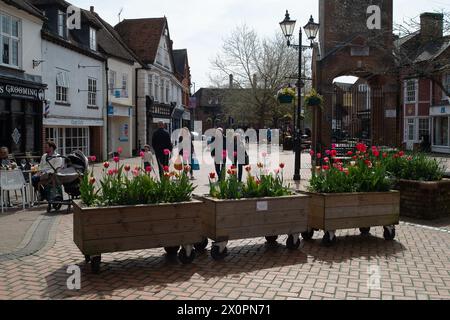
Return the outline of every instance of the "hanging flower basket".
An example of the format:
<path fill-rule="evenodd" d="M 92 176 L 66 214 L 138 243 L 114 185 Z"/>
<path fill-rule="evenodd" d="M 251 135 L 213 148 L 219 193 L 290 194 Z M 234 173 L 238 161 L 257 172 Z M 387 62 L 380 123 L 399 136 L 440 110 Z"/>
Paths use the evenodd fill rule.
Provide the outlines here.
<path fill-rule="evenodd" d="M 293 101 L 296 96 L 296 91 L 292 88 L 288 87 L 280 90 L 277 95 L 278 100 L 280 104 L 292 104 Z"/>
<path fill-rule="evenodd" d="M 310 93 L 305 97 L 305 105 L 311 107 L 322 107 L 324 102 L 324 101 L 323 97 L 319 94 L 317 93 L 315 89 L 312 89 Z"/>
<path fill-rule="evenodd" d="M 294 97 L 290 95 L 279 95 L 278 98 L 279 103 L 282 104 L 290 104 L 294 101 L 293 100 Z"/>

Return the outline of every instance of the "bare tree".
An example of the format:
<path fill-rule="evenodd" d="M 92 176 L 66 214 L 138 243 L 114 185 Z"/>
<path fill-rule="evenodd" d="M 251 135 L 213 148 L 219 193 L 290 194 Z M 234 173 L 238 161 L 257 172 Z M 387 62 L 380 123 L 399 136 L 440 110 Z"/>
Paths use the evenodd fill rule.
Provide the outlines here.
<path fill-rule="evenodd" d="M 293 112 L 293 107 L 279 106 L 276 99 L 276 95 L 279 89 L 293 82 L 292 78 L 296 75 L 298 67 L 297 51 L 287 47 L 285 40 L 281 35 L 270 38 L 260 38 L 256 32 L 245 25 L 236 28 L 224 42 L 220 52 L 211 64 L 215 74 L 214 83 L 219 87 L 228 87 L 229 75 L 233 75 L 233 88 L 225 92 L 221 102 L 225 107 L 225 114 L 232 117 L 241 124 L 254 125 L 262 129 L 268 123 L 277 126 L 280 119 Z"/>

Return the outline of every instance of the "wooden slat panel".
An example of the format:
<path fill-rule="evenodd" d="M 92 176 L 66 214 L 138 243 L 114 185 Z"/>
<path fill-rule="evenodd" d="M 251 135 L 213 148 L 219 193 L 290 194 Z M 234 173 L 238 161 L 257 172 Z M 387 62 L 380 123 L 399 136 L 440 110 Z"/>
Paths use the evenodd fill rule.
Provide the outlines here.
<path fill-rule="evenodd" d="M 83 229 L 81 217 L 81 210 L 75 204 L 74 208 L 73 221 L 74 228 L 73 226 L 73 232 L 74 242 L 80 250 L 81 251 L 83 252 Z"/>
<path fill-rule="evenodd" d="M 195 232 L 202 233 L 202 220 L 198 218 L 190 218 L 188 219 L 165 220 L 159 221 L 129 222 L 125 222 L 113 224 L 101 225 L 87 225 L 84 229 L 84 241 L 89 240 L 113 238 L 123 238 L 137 236 L 154 236 L 164 234 L 187 232 Z"/>
<path fill-rule="evenodd" d="M 310 209 L 308 221 L 308 227 L 316 229 L 323 229 L 324 225 L 324 207 L 325 199 L 323 196 L 319 195 L 314 195 L 311 199 L 310 205 Z"/>
<path fill-rule="evenodd" d="M 333 219 L 326 219 L 325 222 L 324 230 L 332 230 L 347 229 L 364 227 L 385 226 L 390 225 L 394 225 L 399 223 L 399 216 L 394 214 L 382 216 L 364 217 L 353 218 Z"/>
<path fill-rule="evenodd" d="M 229 240 L 244 239 L 256 237 L 261 237 L 275 235 L 282 235 L 294 233 L 298 233 L 306 231 L 307 227 L 306 223 L 298 222 L 300 223 L 288 223 L 274 224 L 263 226 L 252 226 L 237 228 L 221 228 L 217 229 L 216 238 L 212 240 L 220 239 L 224 238 Z"/>
<path fill-rule="evenodd" d="M 283 210 L 279 209 L 274 211 L 260 212 L 255 212 L 244 214 L 224 215 L 218 212 L 217 217 L 217 225 L 221 228 L 234 228 L 250 226 L 255 225 L 255 226 L 262 225 L 268 225 L 276 223 L 286 223 L 290 222 L 295 223 L 302 222 L 306 223 L 307 221 L 306 210 Z"/>
<path fill-rule="evenodd" d="M 278 208 L 282 208 L 287 210 L 296 209 L 306 209 L 308 204 L 309 198 L 302 196 L 294 196 L 292 197 L 276 199 L 278 198 L 272 198 L 257 200 L 243 200 L 216 202 L 216 207 L 221 213 L 226 214 L 232 215 L 238 213 L 242 214 L 254 212 L 256 211 L 257 202 L 268 202 L 268 211 Z"/>
<path fill-rule="evenodd" d="M 398 193 L 392 192 L 385 193 L 374 193 L 341 195 L 337 194 L 335 195 L 331 194 L 325 196 L 325 207 L 337 207 L 360 206 L 378 205 L 385 204 L 392 204 L 396 203 L 398 197 L 399 197 Z"/>
<path fill-rule="evenodd" d="M 183 244 L 193 244 L 202 241 L 202 236 L 197 232 L 185 232 L 181 233 L 153 236 L 143 236 L 111 239 L 93 240 L 85 241 L 83 253 L 92 255 L 97 254 L 123 251 L 147 249 L 175 246 Z"/>
<path fill-rule="evenodd" d="M 374 205 L 358 206 L 336 207 L 331 207 L 325 208 L 325 219 L 353 218 L 362 217 L 382 216 L 387 215 L 391 215 L 397 213 L 395 206 L 396 205 L 388 204 L 386 205 Z"/>
<path fill-rule="evenodd" d="M 90 210 L 82 212 L 83 225 L 97 225 L 118 223 L 127 222 L 152 221 L 181 219 L 186 218 L 198 218 L 201 214 L 200 208 L 203 204 L 195 203 L 197 204 L 186 204 L 185 207 L 177 206 L 163 206 L 159 207 L 151 206 L 146 207 L 118 208 L 103 208 L 96 210 Z"/>

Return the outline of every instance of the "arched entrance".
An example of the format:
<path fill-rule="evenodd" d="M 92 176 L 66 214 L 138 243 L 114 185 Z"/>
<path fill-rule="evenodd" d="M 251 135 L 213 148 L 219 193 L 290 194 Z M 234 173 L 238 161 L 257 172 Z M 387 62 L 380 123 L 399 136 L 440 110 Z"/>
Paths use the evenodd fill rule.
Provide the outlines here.
<path fill-rule="evenodd" d="M 400 115 L 398 89 L 399 85 L 397 75 L 392 72 L 395 68 L 394 60 L 392 55 L 393 37 L 392 33 L 393 25 L 392 15 L 393 9 L 392 0 L 366 0 L 354 1 L 320 0 L 320 42 L 314 49 L 313 62 L 313 84 L 319 93 L 324 96 L 324 108 L 316 112 L 313 123 L 313 145 L 318 151 L 329 147 L 331 143 L 345 141 L 363 141 L 369 144 L 388 146 L 396 146 L 400 144 Z M 372 30 L 367 28 L 367 8 L 374 5 L 380 7 L 380 15 L 381 29 Z M 339 80 L 343 76 L 353 76 L 357 80 L 344 86 Z"/>

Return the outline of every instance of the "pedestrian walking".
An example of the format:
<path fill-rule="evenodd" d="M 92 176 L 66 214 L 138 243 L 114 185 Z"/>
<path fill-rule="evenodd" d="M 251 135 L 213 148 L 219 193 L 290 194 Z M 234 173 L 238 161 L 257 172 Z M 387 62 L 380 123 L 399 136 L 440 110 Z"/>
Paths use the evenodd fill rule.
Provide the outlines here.
<path fill-rule="evenodd" d="M 245 145 L 243 140 L 240 134 L 236 133 L 233 137 L 233 146 L 232 151 L 231 153 L 229 149 L 228 156 L 232 164 L 236 167 L 237 171 L 238 179 L 241 183 L 242 182 L 243 172 L 244 166 L 249 164 L 249 157 L 246 151 Z"/>
<path fill-rule="evenodd" d="M 226 157 L 226 138 L 222 128 L 217 128 L 215 135 L 211 139 L 209 143 L 211 146 L 211 156 L 214 160 L 215 168 L 217 176 L 218 176 L 220 180 L 225 172 L 226 162 L 227 155 Z M 222 144 L 221 146 L 219 140 L 216 144 L 216 139 L 222 139 Z"/>
<path fill-rule="evenodd" d="M 174 149 L 171 140 L 170 135 L 165 129 L 165 125 L 161 120 L 158 124 L 158 129 L 154 133 L 152 139 L 152 144 L 158 164 L 159 172 L 161 178 L 164 173 L 164 167 L 169 166 L 169 161 L 170 153 Z"/>

